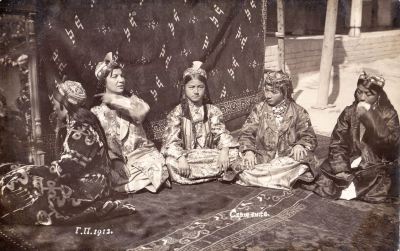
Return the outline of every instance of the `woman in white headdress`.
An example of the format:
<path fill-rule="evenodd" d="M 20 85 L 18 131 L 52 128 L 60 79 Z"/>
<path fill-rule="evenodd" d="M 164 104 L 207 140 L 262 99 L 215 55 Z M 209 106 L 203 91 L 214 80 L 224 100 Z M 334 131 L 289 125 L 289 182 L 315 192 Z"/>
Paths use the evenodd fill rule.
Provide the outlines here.
<path fill-rule="evenodd" d="M 134 193 L 140 190 L 146 189 L 151 192 L 156 192 L 168 178 L 168 173 L 165 163 L 165 159 L 156 148 L 153 142 L 148 139 L 143 128 L 142 123 L 149 110 L 148 104 L 133 94 L 129 97 L 124 96 L 125 86 L 125 79 L 121 67 L 113 57 L 111 53 L 108 53 L 103 61 L 97 65 L 95 73 L 100 85 L 105 87 L 105 93 L 101 93 L 102 99 L 102 103 L 98 106 L 93 107 L 91 110 L 98 118 L 106 134 L 110 156 L 112 160 L 113 170 L 113 182 L 114 190 L 118 192 L 123 192 Z"/>
<path fill-rule="evenodd" d="M 172 181 L 182 184 L 193 184 L 200 183 L 217 179 L 229 179 L 227 174 L 232 170 L 232 164 L 238 155 L 238 144 L 226 129 L 223 120 L 223 114 L 220 109 L 210 103 L 207 86 L 207 75 L 205 70 L 201 68 L 202 64 L 200 61 L 195 61 L 192 66 L 184 71 L 183 75 L 182 90 L 180 103 L 169 114 L 167 120 L 167 125 L 163 137 L 163 143 L 162 152 L 166 158 L 166 162 Z"/>

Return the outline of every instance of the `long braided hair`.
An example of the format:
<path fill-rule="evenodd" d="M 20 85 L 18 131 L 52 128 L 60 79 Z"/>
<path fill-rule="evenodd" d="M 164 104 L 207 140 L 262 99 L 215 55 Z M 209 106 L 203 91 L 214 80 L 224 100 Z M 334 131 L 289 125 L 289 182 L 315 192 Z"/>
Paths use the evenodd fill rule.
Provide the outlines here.
<path fill-rule="evenodd" d="M 207 79 L 203 76 L 199 74 L 191 74 L 189 75 L 188 75 L 183 78 L 181 86 L 180 103 L 182 111 L 184 117 L 192 121 L 192 116 L 190 111 L 189 106 L 188 100 L 185 94 L 185 87 L 188 82 L 192 80 L 198 80 L 205 84 L 205 91 L 202 104 L 203 105 L 204 113 L 203 123 L 207 122 L 208 120 L 208 111 L 207 104 L 212 104 L 212 103 L 209 97 L 210 97 L 209 90 L 207 84 Z"/>
<path fill-rule="evenodd" d="M 191 121 L 192 129 L 191 127 L 192 134 L 196 139 L 196 132 L 195 125 L 189 106 L 189 102 L 187 96 L 186 98 L 185 90 L 185 86 L 192 80 L 198 80 L 205 84 L 205 90 L 202 102 L 202 105 L 204 110 L 203 123 L 207 123 L 209 118 L 208 117 L 208 109 L 207 105 L 212 103 L 209 97 L 210 97 L 208 88 L 207 83 L 207 79 L 203 75 L 196 73 L 192 74 L 189 74 L 183 77 L 182 83 L 181 85 L 180 104 L 182 111 L 183 118 L 185 118 Z M 180 135 L 182 139 L 184 138 L 183 131 L 185 130 L 181 130 L 181 135 Z"/>

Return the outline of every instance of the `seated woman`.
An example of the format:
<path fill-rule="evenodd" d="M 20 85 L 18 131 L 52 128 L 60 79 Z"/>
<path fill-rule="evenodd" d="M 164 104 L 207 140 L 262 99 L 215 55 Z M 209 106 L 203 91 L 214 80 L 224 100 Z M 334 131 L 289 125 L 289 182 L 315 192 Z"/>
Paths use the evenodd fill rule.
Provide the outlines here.
<path fill-rule="evenodd" d="M 60 118 L 66 119 L 67 129 L 67 134 L 63 144 L 63 151 L 59 160 L 53 162 L 50 166 L 20 165 L 3 165 L 0 170 L 0 221 L 9 223 L 46 225 L 79 223 L 89 220 L 98 220 L 119 215 L 132 214 L 135 210 L 131 204 L 123 204 L 119 201 L 113 201 L 106 198 L 112 189 L 109 185 L 109 159 L 107 155 L 107 145 L 104 133 L 96 117 L 89 111 L 81 107 L 86 98 L 85 91 L 79 82 L 67 81 L 58 86 L 53 95 L 54 110 Z"/>
<path fill-rule="evenodd" d="M 328 157 L 319 168 L 320 175 L 314 183 L 303 187 L 312 190 L 321 196 L 336 199 L 356 199 L 374 203 L 384 202 L 390 199 L 388 195 L 393 180 L 399 180 L 392 176 L 398 163 L 400 132 L 398 115 L 383 89 L 385 81 L 382 77 L 369 75 L 364 72 L 359 77 L 355 94 L 355 101 L 342 112 L 332 133 Z"/>
<path fill-rule="evenodd" d="M 239 139 L 240 147 L 240 151 L 243 155 L 243 164 L 248 168 L 239 174 L 237 183 L 246 186 L 259 186 L 264 187 L 289 189 L 300 176 L 305 173 L 314 162 L 313 152 L 317 145 L 316 137 L 307 111 L 296 103 L 292 98 L 293 87 L 290 77 L 285 72 L 267 72 L 264 76 L 264 83 L 262 87 L 263 93 L 263 100 L 255 105 L 241 130 L 241 134 Z"/>
<path fill-rule="evenodd" d="M 169 114 L 167 118 L 167 125 L 163 137 L 163 141 L 162 152 L 166 158 L 166 162 L 172 181 L 182 184 L 194 184 L 214 180 L 220 178 L 237 156 L 237 143 L 226 129 L 223 120 L 223 115 L 219 108 L 210 104 L 207 88 L 207 75 L 205 70 L 201 68 L 202 63 L 198 61 L 194 61 L 192 67 L 185 70 L 183 74 L 183 83 L 181 87 L 181 102 Z"/>
<path fill-rule="evenodd" d="M 105 89 L 105 93 L 101 94 L 103 103 L 90 109 L 98 118 L 106 134 L 113 168 L 113 185 L 115 191 L 120 192 L 134 193 L 145 188 L 151 192 L 157 192 L 161 186 L 168 178 L 168 173 L 165 163 L 165 159 L 156 148 L 152 141 L 147 139 L 142 123 L 149 110 L 148 104 L 133 94 L 129 97 L 124 96 L 125 82 L 121 66 L 114 60 L 111 52 L 106 55 L 105 60 L 97 65 L 95 73 L 100 85 Z"/>

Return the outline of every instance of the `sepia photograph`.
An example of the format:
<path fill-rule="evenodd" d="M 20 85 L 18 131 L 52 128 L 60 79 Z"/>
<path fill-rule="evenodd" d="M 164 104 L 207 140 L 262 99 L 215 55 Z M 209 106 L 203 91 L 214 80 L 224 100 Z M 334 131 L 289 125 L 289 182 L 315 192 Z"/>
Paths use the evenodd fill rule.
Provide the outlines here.
<path fill-rule="evenodd" d="M 360 250 L 399 251 L 400 203 L 400 127 L 398 113 L 400 107 L 400 54 L 400 0 L 0 0 L 0 250 L 89 251 L 203 250 L 296 251 Z"/>

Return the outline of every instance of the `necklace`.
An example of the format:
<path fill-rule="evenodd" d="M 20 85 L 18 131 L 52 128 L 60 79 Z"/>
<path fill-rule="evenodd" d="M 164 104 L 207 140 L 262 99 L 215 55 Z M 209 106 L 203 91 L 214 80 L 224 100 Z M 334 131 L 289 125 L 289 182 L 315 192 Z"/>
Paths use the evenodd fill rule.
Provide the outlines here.
<path fill-rule="evenodd" d="M 286 112 L 287 108 L 287 106 L 285 100 L 282 101 L 282 102 L 274 107 L 272 107 L 272 112 L 275 118 L 279 124 L 281 123 Z"/>
<path fill-rule="evenodd" d="M 198 106 L 194 104 L 191 102 L 189 102 L 189 108 L 192 115 L 192 119 L 194 123 L 198 122 L 203 120 L 203 113 L 202 115 L 203 106 Z"/>

